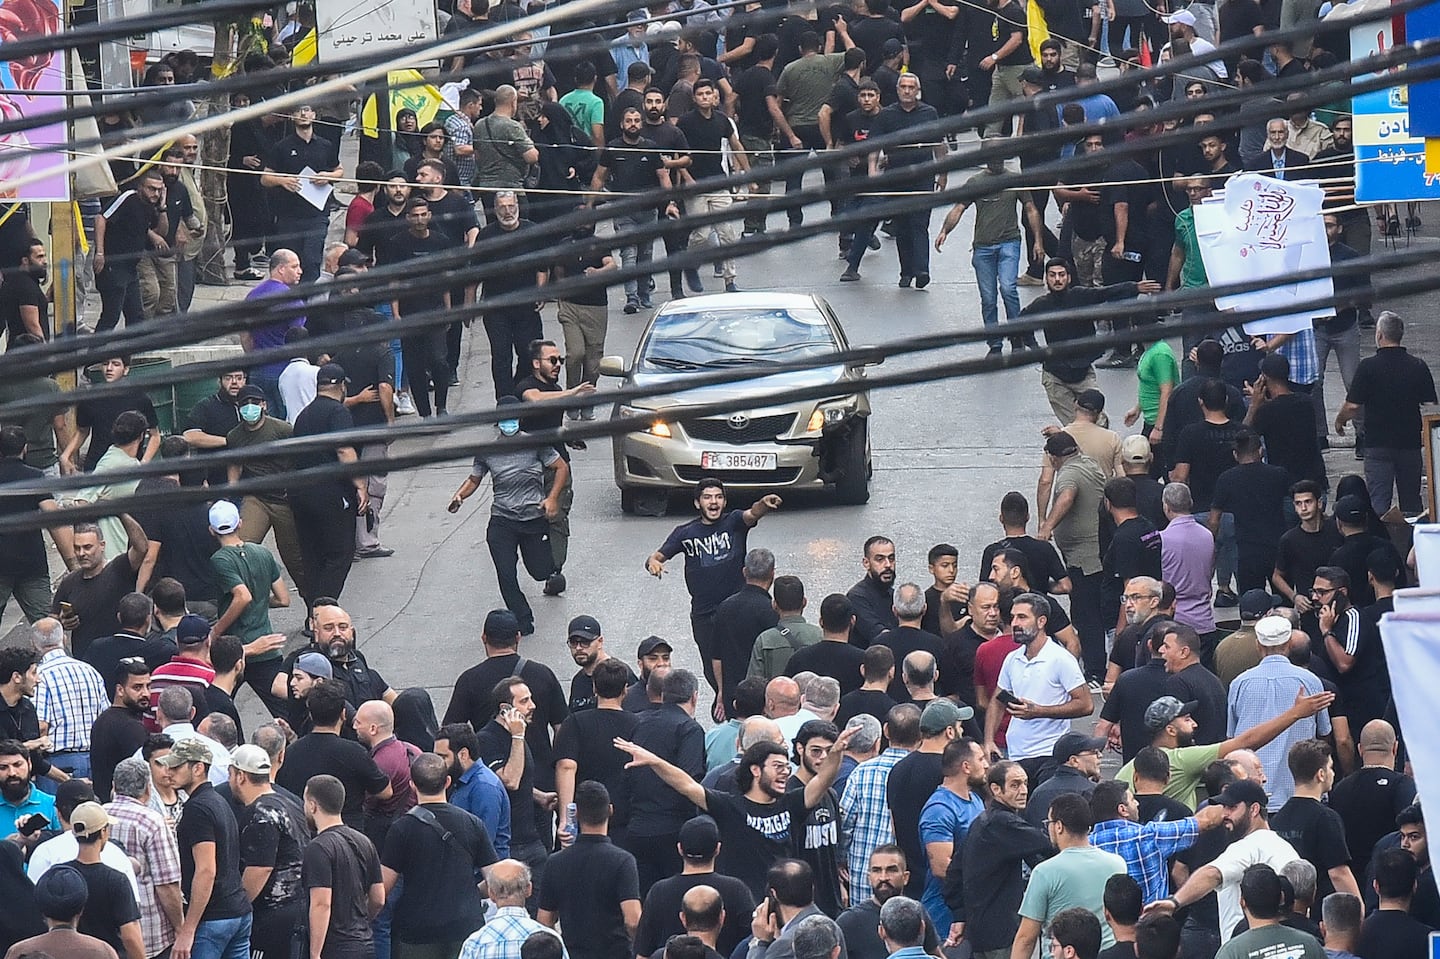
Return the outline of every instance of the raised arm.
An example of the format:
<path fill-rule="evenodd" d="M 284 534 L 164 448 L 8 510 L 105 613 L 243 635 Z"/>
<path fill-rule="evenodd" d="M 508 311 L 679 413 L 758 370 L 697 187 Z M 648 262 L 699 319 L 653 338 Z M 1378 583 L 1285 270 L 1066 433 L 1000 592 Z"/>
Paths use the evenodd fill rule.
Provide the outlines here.
<path fill-rule="evenodd" d="M 617 737 L 614 741 L 614 747 L 629 754 L 631 758 L 624 768 L 651 768 L 664 783 L 700 809 L 708 811 L 705 788 L 686 772 L 634 743 Z M 838 759 L 824 788 L 828 789 L 838 770 L 839 766 Z M 812 783 L 820 779 L 824 772 L 824 767 Z M 832 753 L 837 753 L 836 749 L 832 746 Z M 810 793 L 807 785 L 807 800 Z"/>

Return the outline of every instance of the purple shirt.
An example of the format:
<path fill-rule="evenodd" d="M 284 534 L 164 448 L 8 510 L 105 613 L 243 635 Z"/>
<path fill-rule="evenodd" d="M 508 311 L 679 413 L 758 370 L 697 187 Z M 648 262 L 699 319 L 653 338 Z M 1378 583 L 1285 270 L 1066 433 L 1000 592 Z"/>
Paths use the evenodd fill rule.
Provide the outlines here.
<path fill-rule="evenodd" d="M 406 812 L 417 803 L 417 797 L 410 778 L 410 762 L 421 750 L 392 736 L 370 748 L 372 757 L 379 768 L 389 779 L 392 789 L 392 797 L 382 800 L 367 796 L 364 800 L 364 807 L 367 813 L 376 814 L 385 818 L 392 818 Z"/>
<path fill-rule="evenodd" d="M 1185 514 L 1173 518 L 1160 534 L 1162 542 L 1162 573 L 1164 581 L 1172 584 L 1176 592 L 1176 621 L 1189 626 L 1202 635 L 1215 629 L 1215 622 L 1210 600 L 1210 589 L 1214 568 L 1214 539 L 1208 528 L 1199 524 L 1192 515 Z"/>
<path fill-rule="evenodd" d="M 252 344 L 251 350 L 256 351 L 285 345 L 285 333 L 292 327 L 304 327 L 306 322 L 304 315 L 296 315 L 271 325 L 255 328 L 250 333 Z M 276 279 L 266 279 L 255 287 L 244 299 L 248 300 L 264 298 L 288 291 L 292 288 Z M 282 359 L 260 367 L 260 371 L 276 375 L 284 368 L 288 361 Z M 289 301 L 279 301 L 275 305 L 281 308 L 290 308 L 302 305 L 303 301 L 297 298 Z"/>

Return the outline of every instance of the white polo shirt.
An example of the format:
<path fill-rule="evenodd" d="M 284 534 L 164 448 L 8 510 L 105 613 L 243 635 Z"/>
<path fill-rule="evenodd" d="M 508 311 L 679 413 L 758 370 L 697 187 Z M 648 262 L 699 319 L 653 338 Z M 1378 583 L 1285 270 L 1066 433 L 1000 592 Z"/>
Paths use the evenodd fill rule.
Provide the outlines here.
<path fill-rule="evenodd" d="M 1033 659 L 1027 658 L 1025 647 L 1014 650 L 1003 661 L 997 686 L 1018 697 L 1042 706 L 1063 705 L 1071 700 L 1069 691 L 1085 684 L 1086 680 L 1077 660 L 1062 644 L 1052 638 Z M 1055 742 L 1071 729 L 1071 720 L 1043 718 L 1023 720 L 1012 717 L 1006 735 L 1010 759 L 1022 759 L 1051 755 Z"/>

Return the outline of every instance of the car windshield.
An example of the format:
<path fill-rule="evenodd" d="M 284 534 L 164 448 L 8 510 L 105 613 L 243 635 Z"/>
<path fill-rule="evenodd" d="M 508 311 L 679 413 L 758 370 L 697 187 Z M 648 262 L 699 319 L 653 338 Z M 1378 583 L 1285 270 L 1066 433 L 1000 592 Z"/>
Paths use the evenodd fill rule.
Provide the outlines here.
<path fill-rule="evenodd" d="M 793 309 L 704 310 L 666 314 L 656 318 L 641 352 L 641 365 L 650 369 L 669 370 L 697 370 L 756 364 L 773 364 L 795 359 L 836 353 L 838 347 L 828 321 L 818 308 Z"/>

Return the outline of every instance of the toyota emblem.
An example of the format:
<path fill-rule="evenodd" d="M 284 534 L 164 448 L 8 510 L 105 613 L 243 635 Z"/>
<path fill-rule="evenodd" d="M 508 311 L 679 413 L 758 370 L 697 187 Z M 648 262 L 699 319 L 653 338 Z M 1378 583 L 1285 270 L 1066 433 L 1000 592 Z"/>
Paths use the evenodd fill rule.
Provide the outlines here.
<path fill-rule="evenodd" d="M 728 419 L 728 424 L 733 431 L 743 431 L 749 424 L 750 420 L 748 416 L 742 413 L 737 413 L 731 415 Z"/>

